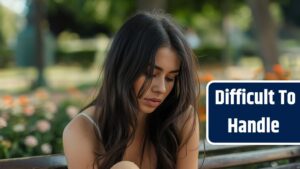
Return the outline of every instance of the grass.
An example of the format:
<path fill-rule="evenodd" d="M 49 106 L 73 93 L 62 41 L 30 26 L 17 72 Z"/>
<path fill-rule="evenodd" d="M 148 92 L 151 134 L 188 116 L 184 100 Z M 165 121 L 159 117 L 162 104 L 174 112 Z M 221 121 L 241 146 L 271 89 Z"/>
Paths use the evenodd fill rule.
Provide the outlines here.
<path fill-rule="evenodd" d="M 46 80 L 48 89 L 57 91 L 64 90 L 75 87 L 78 88 L 78 87 L 82 89 L 91 87 L 95 85 L 99 77 L 100 71 L 95 68 L 83 69 L 79 67 L 73 66 L 67 66 L 57 65 L 59 66 L 54 66 L 46 68 L 44 73 Z M 0 95 L 7 93 L 11 94 L 18 93 L 22 93 L 30 90 L 31 85 L 37 75 L 37 71 L 32 68 L 11 68 L 7 69 L 0 69 Z"/>

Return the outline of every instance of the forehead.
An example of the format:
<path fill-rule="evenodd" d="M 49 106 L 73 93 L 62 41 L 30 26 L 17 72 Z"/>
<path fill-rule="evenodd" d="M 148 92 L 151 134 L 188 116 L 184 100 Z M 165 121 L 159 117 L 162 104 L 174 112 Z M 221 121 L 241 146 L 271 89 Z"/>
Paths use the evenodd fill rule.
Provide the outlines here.
<path fill-rule="evenodd" d="M 161 47 L 163 48 L 159 48 L 156 54 L 155 59 L 155 65 L 159 66 L 161 68 L 166 71 L 170 71 L 177 70 L 180 68 L 180 61 L 178 56 L 176 52 L 172 49 L 168 47 Z"/>

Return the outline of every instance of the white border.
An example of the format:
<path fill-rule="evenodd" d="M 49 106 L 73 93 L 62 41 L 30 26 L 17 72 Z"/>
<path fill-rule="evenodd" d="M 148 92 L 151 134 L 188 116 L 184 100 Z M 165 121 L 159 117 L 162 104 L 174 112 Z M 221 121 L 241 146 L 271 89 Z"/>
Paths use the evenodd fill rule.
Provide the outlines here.
<path fill-rule="evenodd" d="M 206 87 L 206 140 L 207 140 L 209 144 L 216 145 L 300 145 L 300 142 L 284 143 L 286 142 L 276 142 L 272 143 L 268 142 L 227 142 L 212 142 L 209 138 L 209 128 L 208 130 L 209 122 L 209 106 L 208 102 L 209 98 L 208 92 L 209 90 L 209 86 L 213 83 L 300 83 L 300 80 L 213 80 L 208 83 Z"/>

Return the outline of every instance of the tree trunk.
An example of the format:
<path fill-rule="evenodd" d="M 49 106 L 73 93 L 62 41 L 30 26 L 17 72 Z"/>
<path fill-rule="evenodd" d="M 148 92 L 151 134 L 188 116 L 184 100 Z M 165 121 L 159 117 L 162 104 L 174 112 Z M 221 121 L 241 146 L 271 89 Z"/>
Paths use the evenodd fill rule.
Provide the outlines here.
<path fill-rule="evenodd" d="M 43 6 L 44 0 L 34 0 L 33 3 L 35 12 L 34 15 L 34 22 L 36 29 L 36 62 L 36 66 L 38 74 L 38 76 L 32 87 L 33 88 L 42 87 L 40 86 L 45 86 L 46 84 L 44 76 L 44 54 L 43 27 L 43 22 L 45 17 L 44 15 Z"/>
<path fill-rule="evenodd" d="M 256 30 L 257 37 L 258 37 L 260 53 L 261 55 L 264 67 L 264 70 L 268 72 L 272 71 L 273 64 L 274 65 L 279 63 L 279 55 L 277 45 L 277 30 L 273 21 L 268 7 L 269 1 L 267 0 L 247 0 L 248 3 L 251 9 L 253 17 Z"/>
<path fill-rule="evenodd" d="M 226 66 L 225 67 L 229 66 L 231 64 L 230 47 L 230 43 L 229 39 L 230 33 L 229 35 L 230 29 L 230 25 L 229 10 L 230 2 L 228 1 L 222 1 L 219 3 L 221 3 L 222 21 L 222 29 L 223 37 L 225 41 L 225 43 L 222 56 L 222 64 Z"/>
<path fill-rule="evenodd" d="M 4 24 L 3 20 L 3 16 L 2 12 L 3 14 L 3 9 L 2 8 L 4 7 L 0 6 L 0 45 L 1 47 L 4 46 L 3 30 L 2 24 L 3 25 Z"/>

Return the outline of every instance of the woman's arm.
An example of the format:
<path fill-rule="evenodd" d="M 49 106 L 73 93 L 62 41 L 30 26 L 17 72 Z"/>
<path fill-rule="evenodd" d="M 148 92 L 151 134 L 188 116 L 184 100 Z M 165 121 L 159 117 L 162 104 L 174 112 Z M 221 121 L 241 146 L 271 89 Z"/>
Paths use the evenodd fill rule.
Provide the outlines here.
<path fill-rule="evenodd" d="M 176 169 L 198 169 L 198 148 L 200 143 L 199 132 L 199 122 L 198 118 L 194 116 L 192 112 L 190 112 L 189 111 L 187 120 L 183 120 L 186 121 L 182 126 L 181 135 L 183 141 L 186 141 L 186 145 L 181 145 L 181 149 L 179 151 L 177 158 L 177 165 Z M 193 109 L 188 110 L 193 112 Z M 196 122 L 194 126 L 193 125 L 194 121 Z M 193 131 L 191 135 L 190 134 L 191 131 Z"/>
<path fill-rule="evenodd" d="M 90 123 L 83 118 L 79 116 L 78 116 L 72 120 L 66 127 L 64 130 L 63 135 L 63 139 L 64 153 L 67 160 L 68 165 L 68 169 L 92 169 L 93 167 L 94 157 L 94 153 L 93 151 L 95 150 L 94 145 L 96 145 L 93 127 Z"/>

